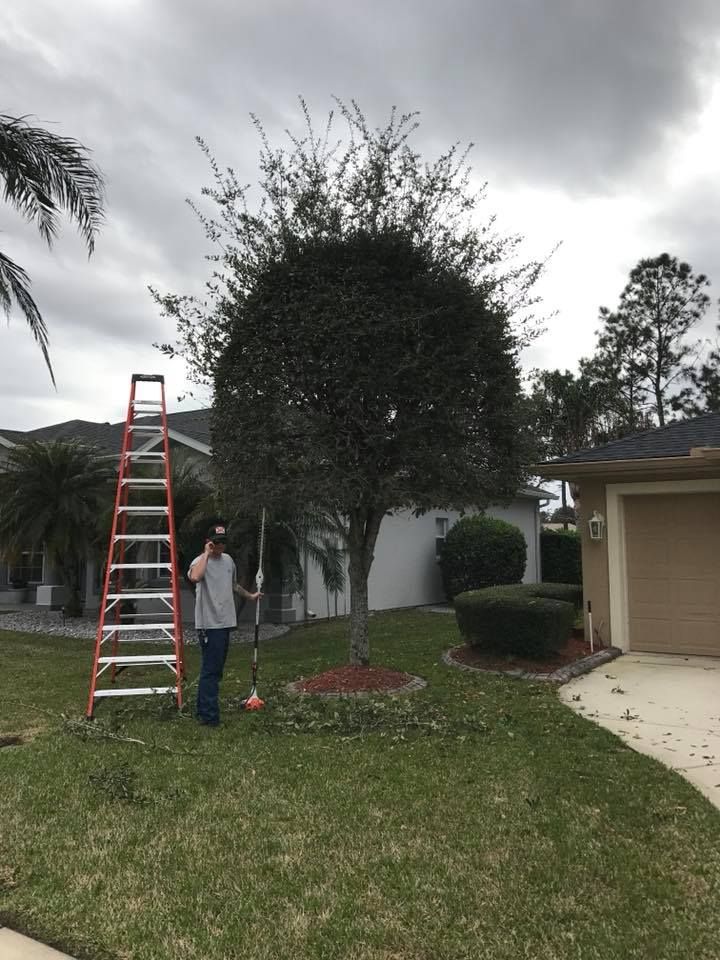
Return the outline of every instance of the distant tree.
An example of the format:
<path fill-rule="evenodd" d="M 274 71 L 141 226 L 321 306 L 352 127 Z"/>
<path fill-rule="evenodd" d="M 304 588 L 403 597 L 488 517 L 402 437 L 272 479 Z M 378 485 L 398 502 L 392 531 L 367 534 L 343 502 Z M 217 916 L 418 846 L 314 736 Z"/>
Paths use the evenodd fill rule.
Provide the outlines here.
<path fill-rule="evenodd" d="M 10 450 L 0 472 L 0 544 L 9 555 L 31 547 L 45 550 L 50 563 L 60 576 L 66 589 L 65 609 L 69 616 L 81 616 L 82 570 L 87 557 L 103 548 L 108 534 L 107 519 L 116 475 L 113 465 L 91 448 L 71 441 L 21 443 Z"/>
<path fill-rule="evenodd" d="M 0 116 L 0 181 L 3 186 L 3 199 L 16 208 L 23 217 L 36 225 L 43 238 L 50 247 L 57 234 L 59 214 L 64 211 L 76 223 L 90 255 L 94 251 L 95 237 L 103 219 L 104 185 L 102 175 L 90 160 L 88 150 L 76 140 L 60 136 L 42 128 L 30 126 L 24 118 Z M 49 355 L 47 329 L 38 307 L 30 293 L 30 280 L 25 270 L 0 251 L 0 306 L 8 316 L 14 303 L 21 310 L 43 354 L 53 382 L 55 382 Z"/>
<path fill-rule="evenodd" d="M 528 328 L 518 325 L 540 265 L 517 263 L 517 238 L 505 238 L 475 217 L 479 196 L 470 191 L 466 160 L 452 148 L 435 163 L 426 165 L 407 142 L 417 126 L 413 115 L 392 115 L 388 125 L 373 131 L 358 108 L 339 105 L 350 135 L 343 144 L 330 144 L 330 123 L 324 135 L 316 136 L 306 110 L 307 134 L 288 149 L 273 149 L 263 134 L 261 202 L 250 212 L 245 189 L 232 171 L 222 172 L 212 159 L 216 187 L 208 192 L 221 208 L 218 219 L 202 218 L 209 238 L 222 241 L 207 304 L 183 297 L 159 297 L 165 312 L 178 321 L 182 344 L 165 350 L 183 354 L 198 379 L 214 379 L 213 448 L 224 492 L 239 503 L 314 506 L 346 529 L 350 586 L 350 661 L 358 665 L 369 662 L 368 581 L 382 519 L 391 510 L 482 506 L 514 495 L 525 461 L 516 352 Z"/>
<path fill-rule="evenodd" d="M 674 409 L 679 410 L 687 416 L 696 416 L 706 413 L 720 413 L 720 336 L 713 346 L 699 365 L 690 370 L 688 376 L 688 386 L 683 396 L 674 402 Z M 716 331 L 720 334 L 720 325 Z"/>
<path fill-rule="evenodd" d="M 605 409 L 605 393 L 603 384 L 584 375 L 574 375 L 571 371 L 551 370 L 537 370 L 532 374 L 529 401 L 531 429 L 542 456 L 547 459 L 564 456 L 603 441 L 602 426 Z M 562 510 L 566 514 L 568 510 L 566 481 L 561 481 Z M 565 515 L 562 521 L 567 529 L 569 519 Z"/>
<path fill-rule="evenodd" d="M 576 523 L 576 512 L 574 507 L 567 504 L 566 506 L 557 508 L 552 514 L 550 518 L 550 522 L 555 523 L 563 523 L 567 530 L 568 523 Z"/>
<path fill-rule="evenodd" d="M 658 257 L 640 260 L 633 269 L 615 312 L 601 307 L 602 328 L 599 335 L 597 354 L 593 361 L 599 376 L 614 384 L 617 395 L 623 399 L 630 422 L 649 408 L 662 427 L 673 406 L 681 405 L 689 392 L 685 382 L 692 370 L 692 359 L 698 348 L 697 342 L 687 342 L 688 335 L 704 314 L 711 300 L 705 291 L 710 282 L 704 274 L 694 274 L 689 264 L 663 253 Z"/>

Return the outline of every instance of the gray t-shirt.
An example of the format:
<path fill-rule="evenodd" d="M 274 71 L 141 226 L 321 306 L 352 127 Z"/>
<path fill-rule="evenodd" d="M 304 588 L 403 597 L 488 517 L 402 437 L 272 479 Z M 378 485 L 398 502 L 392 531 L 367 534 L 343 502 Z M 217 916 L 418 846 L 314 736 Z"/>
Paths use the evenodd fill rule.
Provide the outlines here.
<path fill-rule="evenodd" d="M 225 554 L 216 557 L 212 556 L 208 557 L 205 574 L 195 585 L 196 590 L 195 601 L 195 625 L 197 629 L 219 629 L 236 627 L 237 621 L 234 593 L 234 588 L 237 578 L 236 566 L 231 557 Z M 195 558 L 190 565 L 190 571 L 202 557 L 202 555 Z"/>

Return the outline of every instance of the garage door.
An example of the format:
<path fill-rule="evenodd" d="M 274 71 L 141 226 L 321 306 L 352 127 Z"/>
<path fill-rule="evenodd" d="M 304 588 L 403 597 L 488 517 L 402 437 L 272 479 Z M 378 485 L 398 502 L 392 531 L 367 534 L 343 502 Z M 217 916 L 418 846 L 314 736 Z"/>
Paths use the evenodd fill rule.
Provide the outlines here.
<path fill-rule="evenodd" d="M 677 654 L 720 656 L 720 493 L 677 495 L 628 496 L 624 500 L 628 597 L 629 645 L 631 650 Z"/>

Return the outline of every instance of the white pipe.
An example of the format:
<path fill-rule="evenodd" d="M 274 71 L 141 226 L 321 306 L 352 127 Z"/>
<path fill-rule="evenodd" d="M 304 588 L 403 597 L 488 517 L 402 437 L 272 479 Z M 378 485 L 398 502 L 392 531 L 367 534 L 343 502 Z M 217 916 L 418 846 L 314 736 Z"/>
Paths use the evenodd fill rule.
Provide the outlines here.
<path fill-rule="evenodd" d="M 590 642 L 591 654 L 594 653 L 594 639 L 592 622 L 592 618 L 591 601 L 587 601 L 587 605 L 590 637 L 589 638 Z"/>

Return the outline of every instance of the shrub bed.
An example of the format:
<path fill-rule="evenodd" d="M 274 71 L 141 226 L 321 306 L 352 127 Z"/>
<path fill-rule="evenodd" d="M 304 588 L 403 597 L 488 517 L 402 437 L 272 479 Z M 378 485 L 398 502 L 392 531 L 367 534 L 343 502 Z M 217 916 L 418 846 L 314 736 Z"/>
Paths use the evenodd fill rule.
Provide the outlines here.
<path fill-rule="evenodd" d="M 543 579 L 551 582 L 574 583 L 582 583 L 581 539 L 579 533 L 573 530 L 563 531 L 543 530 L 540 535 L 541 565 Z"/>
<path fill-rule="evenodd" d="M 532 584 L 489 588 L 461 593 L 455 597 L 455 611 L 459 630 L 466 643 L 477 649 L 510 656 L 521 656 L 541 659 L 555 653 L 565 645 L 569 638 L 575 621 L 576 609 L 573 601 L 540 595 L 534 588 L 543 588 L 544 584 Z M 553 587 L 567 587 L 577 590 L 571 585 L 553 585 Z"/>
<path fill-rule="evenodd" d="M 527 545 L 522 531 L 512 524 L 496 518 L 478 515 L 462 518 L 449 530 L 441 551 L 440 564 L 445 590 L 450 601 L 459 593 L 500 584 L 518 584 L 522 579 L 526 565 Z"/>

